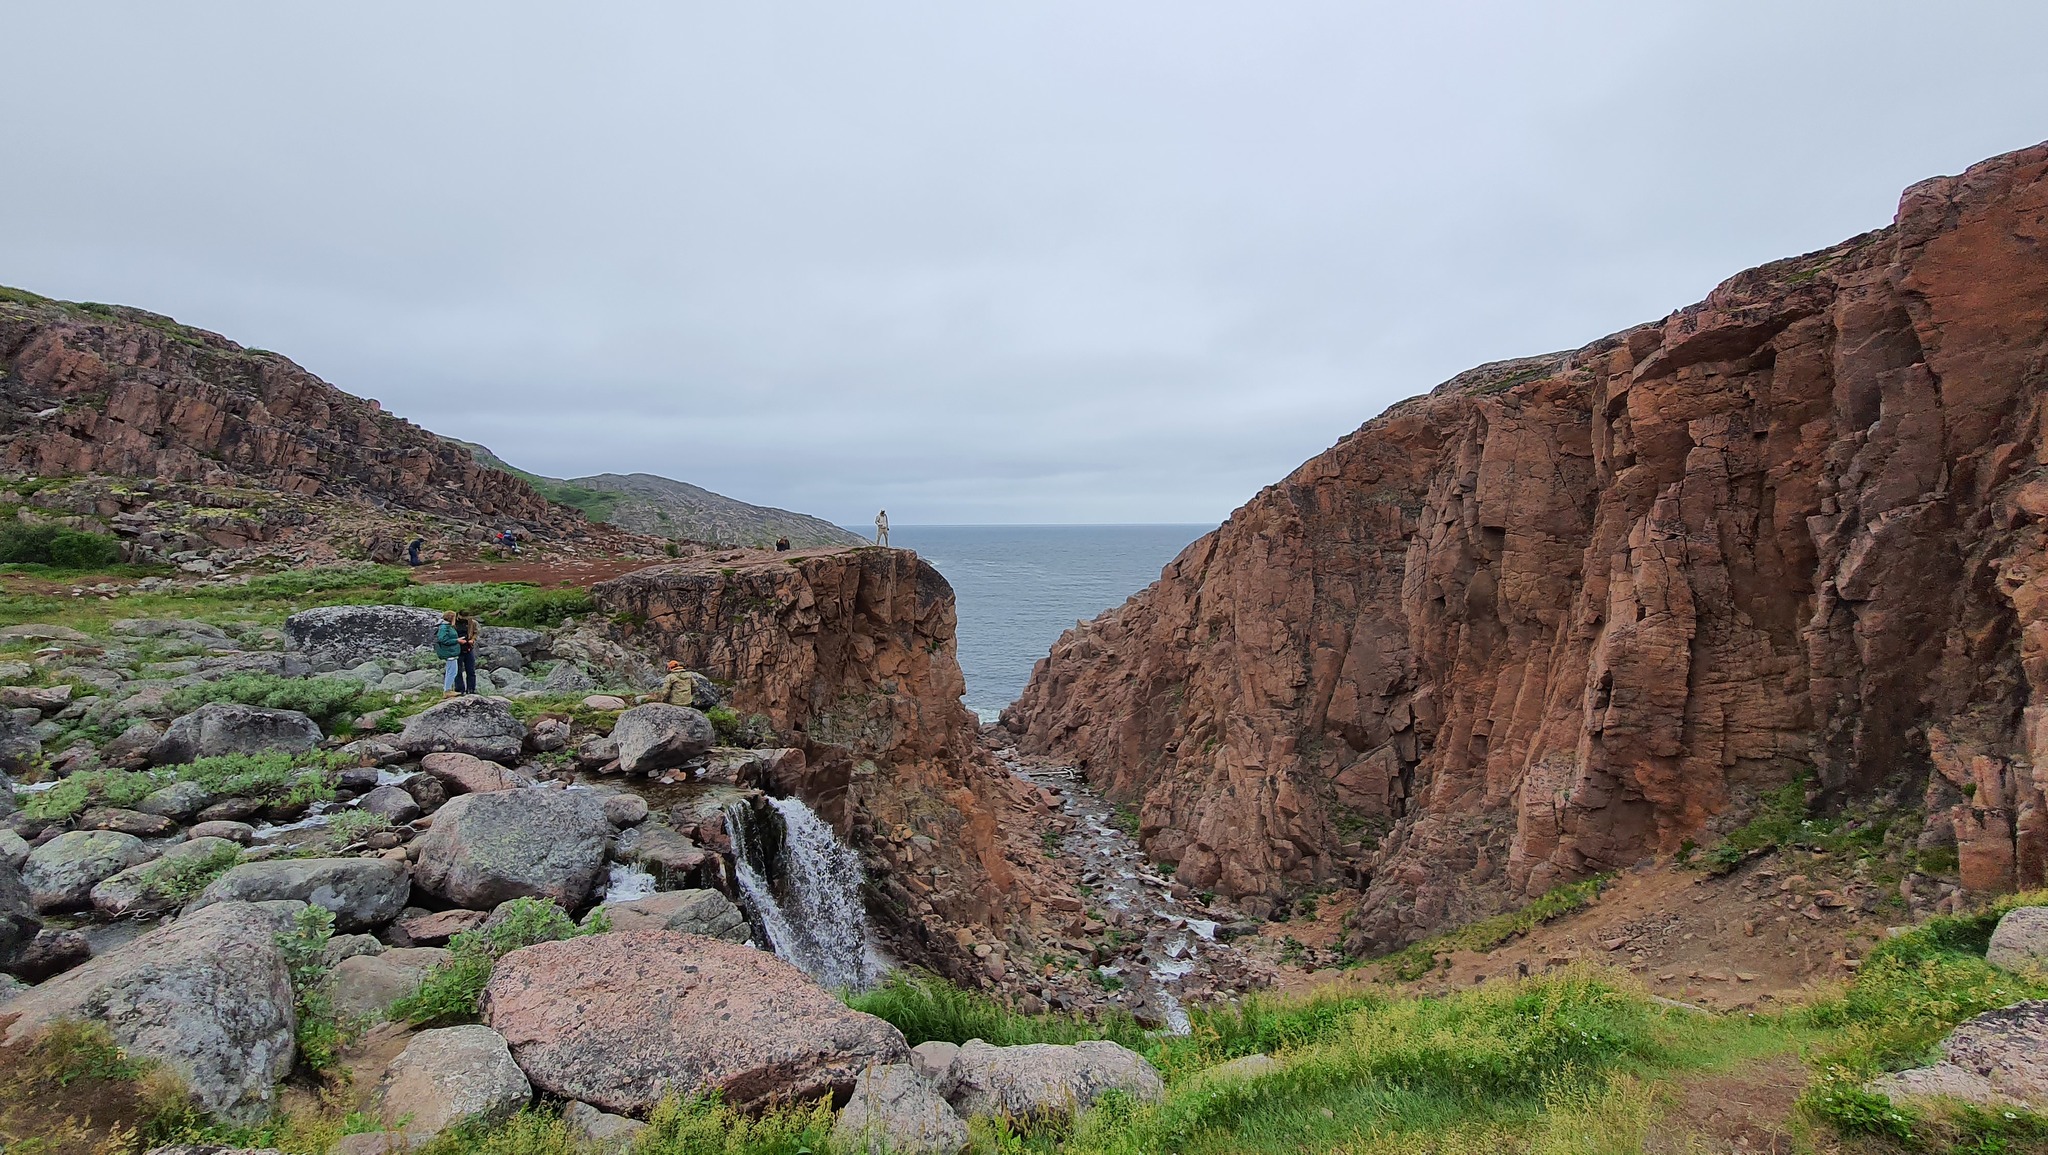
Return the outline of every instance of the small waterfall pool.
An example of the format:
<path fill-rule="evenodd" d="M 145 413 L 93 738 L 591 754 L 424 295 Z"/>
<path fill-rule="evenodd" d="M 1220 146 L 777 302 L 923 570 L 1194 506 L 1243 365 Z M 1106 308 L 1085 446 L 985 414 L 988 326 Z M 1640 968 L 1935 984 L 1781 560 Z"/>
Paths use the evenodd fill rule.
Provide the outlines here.
<path fill-rule="evenodd" d="M 777 955 L 794 964 L 827 988 L 862 989 L 872 985 L 880 973 L 869 944 L 869 924 L 862 897 L 864 871 L 857 853 L 838 839 L 833 830 L 799 799 L 769 799 L 781 827 L 781 840 L 772 852 L 752 813 L 742 803 L 732 803 L 725 812 L 733 839 L 735 880 L 743 901 Z"/>

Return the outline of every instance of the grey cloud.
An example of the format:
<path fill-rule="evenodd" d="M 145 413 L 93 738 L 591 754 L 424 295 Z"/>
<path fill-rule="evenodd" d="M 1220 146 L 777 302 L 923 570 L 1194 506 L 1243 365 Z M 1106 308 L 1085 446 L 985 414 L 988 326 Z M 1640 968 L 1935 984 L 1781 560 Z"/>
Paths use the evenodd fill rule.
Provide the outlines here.
<path fill-rule="evenodd" d="M 1694 300 L 1726 274 L 1884 224 L 1903 185 L 2048 136 L 2047 8 L 2033 3 L 1897 3 L 1253 4 L 1161 2 L 1124 4 L 614 5 L 16 5 L 0 19 L 11 53 L 0 281 L 60 296 L 136 303 L 292 356 L 341 386 L 549 474 L 647 470 L 857 524 L 885 505 L 900 522 L 1214 520 L 1384 406 L 1480 361 L 1571 346 Z"/>

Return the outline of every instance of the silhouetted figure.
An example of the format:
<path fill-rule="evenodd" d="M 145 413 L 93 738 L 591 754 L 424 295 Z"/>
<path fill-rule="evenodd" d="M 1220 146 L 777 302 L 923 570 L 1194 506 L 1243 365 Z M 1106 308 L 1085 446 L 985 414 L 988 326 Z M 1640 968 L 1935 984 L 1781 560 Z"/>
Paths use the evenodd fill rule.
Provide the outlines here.
<path fill-rule="evenodd" d="M 421 552 L 424 542 L 423 537 L 416 536 L 407 546 L 407 559 L 410 566 L 416 567 L 422 565 Z"/>
<path fill-rule="evenodd" d="M 775 544 L 775 550 L 778 552 L 787 552 L 792 548 L 788 536 L 783 536 L 778 538 Z"/>

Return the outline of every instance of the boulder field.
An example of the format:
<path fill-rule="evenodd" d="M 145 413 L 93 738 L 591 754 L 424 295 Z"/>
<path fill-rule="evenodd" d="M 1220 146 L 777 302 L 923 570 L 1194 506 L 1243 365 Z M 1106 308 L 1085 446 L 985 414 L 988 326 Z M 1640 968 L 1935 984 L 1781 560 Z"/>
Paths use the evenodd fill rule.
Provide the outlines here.
<path fill-rule="evenodd" d="M 1004 720 L 1026 750 L 1076 763 L 1113 797 L 1137 808 L 1143 845 L 1187 883 L 1262 909 L 1332 881 L 1363 889 L 1350 947 L 1378 951 L 1526 900 L 1556 884 L 1676 852 L 1740 821 L 1757 795 L 1807 775 L 1821 805 L 1881 795 L 1925 807 L 1924 849 L 1954 846 L 1968 890 L 2040 886 L 2048 872 L 2048 385 L 2048 267 L 2039 250 L 2048 207 L 2048 144 L 2004 155 L 1906 190 L 1891 226 L 1731 277 L 1699 304 L 1567 352 L 1484 365 L 1386 411 L 1251 500 L 1125 604 L 1062 636 Z"/>

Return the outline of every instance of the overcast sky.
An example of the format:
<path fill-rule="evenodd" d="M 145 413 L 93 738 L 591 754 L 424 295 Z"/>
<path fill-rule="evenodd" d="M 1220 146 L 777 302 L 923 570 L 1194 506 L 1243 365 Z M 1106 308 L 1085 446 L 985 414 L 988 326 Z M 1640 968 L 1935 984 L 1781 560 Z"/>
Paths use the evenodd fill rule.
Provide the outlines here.
<path fill-rule="evenodd" d="M 1386 406 L 1476 363 L 1572 346 L 1696 300 L 1725 275 L 1888 223 L 1905 184 L 2048 138 L 2048 3 L 1731 2 L 1672 3 L 934 2 L 647 4 L 0 3 L 6 109 L 0 125 L 0 281 L 53 296 L 139 305 L 291 357 L 336 385 L 552 476 L 644 470 L 857 524 L 885 505 L 898 523 L 1213 521 Z"/>

